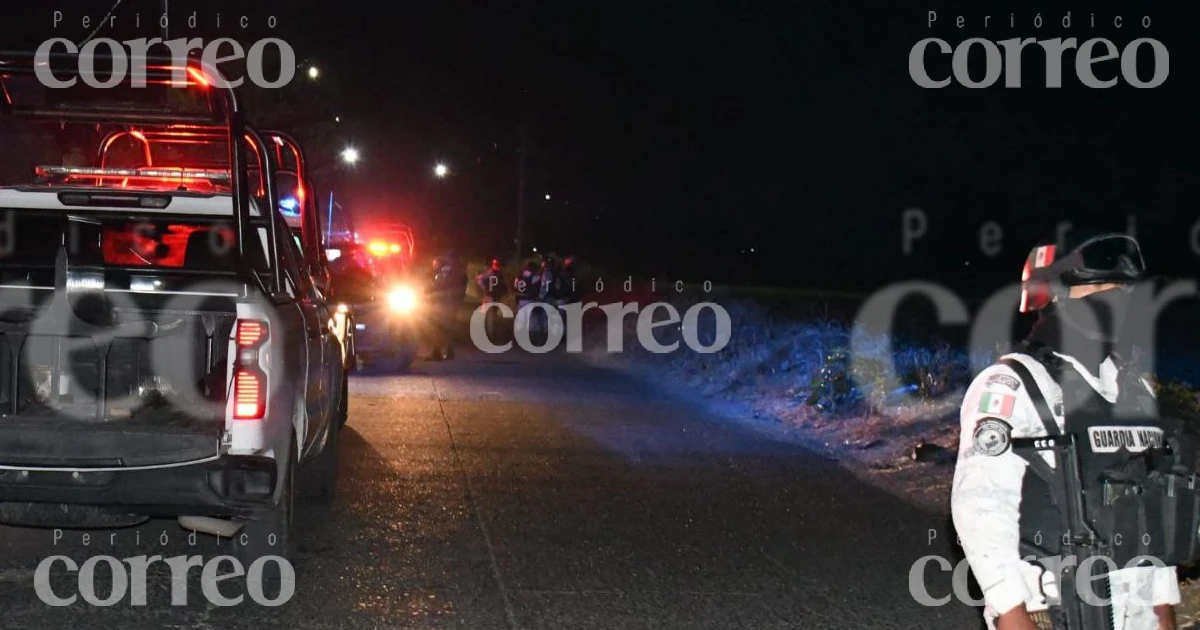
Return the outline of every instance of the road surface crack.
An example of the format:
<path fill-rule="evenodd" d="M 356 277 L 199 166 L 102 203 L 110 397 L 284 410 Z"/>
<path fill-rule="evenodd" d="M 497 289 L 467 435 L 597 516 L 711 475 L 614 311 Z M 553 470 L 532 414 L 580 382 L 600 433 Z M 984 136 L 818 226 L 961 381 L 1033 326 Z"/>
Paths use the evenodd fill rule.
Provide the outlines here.
<path fill-rule="evenodd" d="M 476 516 L 488 553 L 494 576 L 500 592 L 509 624 L 513 630 L 519 630 L 514 610 L 510 600 L 508 591 L 501 574 L 495 550 L 486 521 L 476 499 L 476 495 L 472 482 L 460 455 L 456 440 L 444 406 L 444 401 L 435 379 L 431 378 L 431 383 L 449 439 L 456 466 L 466 485 L 466 496 L 469 508 Z"/>

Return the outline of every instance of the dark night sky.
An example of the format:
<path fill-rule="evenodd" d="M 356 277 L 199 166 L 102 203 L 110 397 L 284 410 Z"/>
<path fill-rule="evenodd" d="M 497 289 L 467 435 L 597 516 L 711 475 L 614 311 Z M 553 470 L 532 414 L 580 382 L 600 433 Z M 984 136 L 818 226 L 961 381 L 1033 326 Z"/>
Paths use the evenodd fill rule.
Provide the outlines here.
<path fill-rule="evenodd" d="M 1072 6 L 1052 2 L 858 4 L 805 2 L 609 4 L 299 2 L 255 2 L 258 27 L 244 32 L 227 25 L 219 34 L 249 41 L 272 34 L 264 16 L 276 15 L 279 35 L 336 79 L 347 94 L 343 116 L 356 123 L 365 163 L 346 190 L 362 213 L 433 214 L 454 225 L 465 247 L 501 248 L 514 233 L 517 128 L 527 119 L 534 144 L 528 177 L 532 244 L 693 278 L 828 287 L 876 287 L 892 280 L 918 277 L 962 285 L 968 270 L 989 282 L 1016 280 L 1025 251 L 1060 220 L 1124 225 L 1126 213 L 1136 213 L 1150 263 L 1170 272 L 1191 274 L 1198 260 L 1188 246 L 1188 231 L 1197 219 L 1196 78 L 1195 12 L 1184 3 L 1109 3 Z M 1159 89 L 1080 87 L 1068 59 L 1064 89 L 1043 88 L 1042 57 L 1027 53 L 1023 89 L 921 89 L 908 77 L 908 51 L 921 38 L 937 35 L 955 44 L 968 37 L 1056 37 L 1108 37 L 1122 47 L 1137 36 L 1155 37 L 1170 50 L 1170 76 Z M 111 2 L 52 0 L 39 8 L 4 8 L 0 31 L 6 48 L 29 47 L 59 33 L 81 38 L 80 16 L 104 14 Z M 910 206 L 927 209 L 931 228 L 912 257 L 901 254 L 901 212 Z M 240 2 L 177 2 L 173 11 L 207 18 L 241 15 Z M 994 259 L 979 253 L 979 226 L 989 219 L 1005 226 L 1005 249 Z M 459 175 L 435 188 L 430 169 L 437 159 L 447 160 Z M 121 11 L 155 13 L 157 0 L 127 0 Z M 50 28 L 53 10 L 63 10 L 74 30 Z M 1057 25 L 1068 9 L 1074 17 L 1069 33 Z M 1126 17 L 1124 29 L 1105 28 L 1117 14 Z M 941 16 L 932 29 L 924 22 L 930 9 Z M 1149 30 L 1134 26 L 1144 14 L 1153 20 Z M 929 64 L 933 72 L 948 73 L 946 61 Z M 1048 23 L 1040 30 L 1032 25 L 1039 12 Z M 968 19 L 967 29 L 953 25 L 959 14 Z M 1019 26 L 1007 27 L 1007 14 L 1015 13 Z"/>

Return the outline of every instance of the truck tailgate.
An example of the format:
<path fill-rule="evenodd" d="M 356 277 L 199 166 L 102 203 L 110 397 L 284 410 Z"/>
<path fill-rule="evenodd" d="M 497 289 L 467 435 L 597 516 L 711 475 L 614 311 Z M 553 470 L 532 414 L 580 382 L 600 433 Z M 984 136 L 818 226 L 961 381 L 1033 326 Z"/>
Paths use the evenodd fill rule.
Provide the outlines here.
<path fill-rule="evenodd" d="M 87 423 L 49 413 L 0 418 L 0 466 L 39 468 L 70 467 L 74 468 L 154 466 L 190 462 L 215 456 L 219 453 L 221 418 L 201 421 L 179 411 L 155 410 L 142 413 L 128 420 Z"/>

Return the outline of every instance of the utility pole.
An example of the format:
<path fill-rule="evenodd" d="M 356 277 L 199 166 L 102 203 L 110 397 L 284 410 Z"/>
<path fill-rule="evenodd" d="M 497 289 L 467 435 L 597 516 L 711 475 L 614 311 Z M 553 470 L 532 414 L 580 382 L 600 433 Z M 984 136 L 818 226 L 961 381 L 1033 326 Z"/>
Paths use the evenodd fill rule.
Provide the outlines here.
<path fill-rule="evenodd" d="M 169 15 L 169 0 L 162 0 L 162 16 L 160 19 L 166 18 L 167 21 L 162 23 L 162 38 L 164 42 L 169 41 L 168 33 Z"/>
<path fill-rule="evenodd" d="M 517 223 L 516 246 L 516 259 L 519 261 L 523 255 L 526 190 L 526 179 L 528 144 L 528 126 L 524 124 L 520 127 L 519 164 Z"/>

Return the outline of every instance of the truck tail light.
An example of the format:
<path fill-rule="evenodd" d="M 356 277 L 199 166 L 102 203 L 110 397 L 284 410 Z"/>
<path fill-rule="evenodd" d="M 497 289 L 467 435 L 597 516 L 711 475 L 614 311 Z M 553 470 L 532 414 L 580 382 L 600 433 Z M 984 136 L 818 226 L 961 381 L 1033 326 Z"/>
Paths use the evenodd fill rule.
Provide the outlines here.
<path fill-rule="evenodd" d="M 236 338 L 238 347 L 242 349 L 254 348 L 257 347 L 266 340 L 268 327 L 266 323 L 258 320 L 246 320 L 245 319 L 237 321 L 237 331 Z"/>
<path fill-rule="evenodd" d="M 261 419 L 265 416 L 267 379 L 260 366 L 260 349 L 269 336 L 269 328 L 266 322 L 258 320 L 241 319 L 237 321 L 235 338 L 238 352 L 233 375 L 234 418 L 238 420 L 252 420 Z"/>
<path fill-rule="evenodd" d="M 235 380 L 234 395 L 235 401 L 234 418 L 240 420 L 261 419 L 265 413 L 265 390 L 262 377 L 258 374 L 240 368 L 235 374 Z"/>

